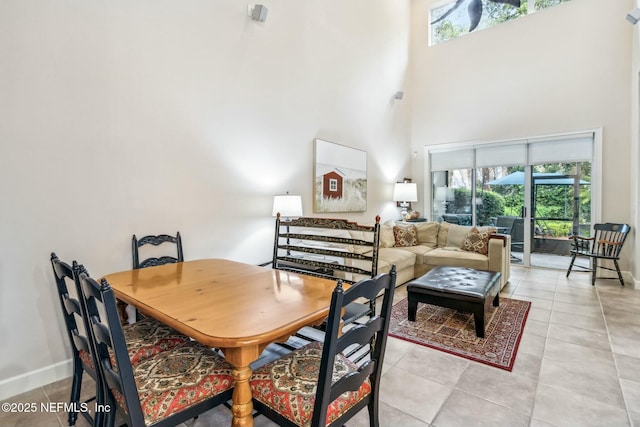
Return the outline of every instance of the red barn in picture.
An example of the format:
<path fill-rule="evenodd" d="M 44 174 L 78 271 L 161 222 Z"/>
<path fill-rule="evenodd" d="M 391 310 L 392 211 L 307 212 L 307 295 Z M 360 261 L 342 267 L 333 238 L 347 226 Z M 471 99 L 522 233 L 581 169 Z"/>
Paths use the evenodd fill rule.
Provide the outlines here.
<path fill-rule="evenodd" d="M 343 197 L 343 186 L 344 174 L 337 169 L 323 175 L 323 196 L 327 198 L 338 199 Z"/>

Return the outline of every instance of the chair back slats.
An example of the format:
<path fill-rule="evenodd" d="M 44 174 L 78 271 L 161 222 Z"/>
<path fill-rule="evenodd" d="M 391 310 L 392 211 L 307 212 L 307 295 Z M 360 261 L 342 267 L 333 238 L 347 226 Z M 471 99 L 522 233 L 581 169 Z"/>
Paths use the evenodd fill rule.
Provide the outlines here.
<path fill-rule="evenodd" d="M 617 224 L 607 223 L 605 224 L 597 224 L 594 226 L 595 234 L 593 244 L 593 253 L 603 257 L 618 258 L 622 249 L 625 240 L 630 228 L 627 224 Z"/>
<path fill-rule="evenodd" d="M 63 295 L 63 305 L 65 309 L 68 314 L 77 314 L 78 316 L 82 316 L 82 310 L 80 304 L 78 300 L 69 296 L 68 292 Z"/>
<path fill-rule="evenodd" d="M 335 219 L 311 217 L 305 217 L 283 220 L 278 213 L 276 217 L 276 224 L 272 264 L 274 268 L 319 277 L 333 279 L 342 279 L 348 283 L 354 283 L 358 280 L 357 276 L 372 277 L 377 276 L 379 246 L 380 242 L 380 219 L 378 215 L 374 225 L 363 225 L 342 219 Z"/>
<path fill-rule="evenodd" d="M 615 258 L 619 258 L 624 242 L 628 234 L 630 227 L 626 224 L 603 223 L 605 224 L 594 224 L 594 237 L 590 240 L 584 240 L 580 242 L 586 244 L 592 254 L 602 257 Z M 574 239 L 574 243 L 579 240 Z"/>
<path fill-rule="evenodd" d="M 359 389 L 362 384 L 375 370 L 377 362 L 375 361 L 369 361 L 362 366 L 359 370 L 346 375 L 341 378 L 332 385 L 328 400 L 330 402 L 331 402 L 343 394 L 348 391 L 355 391 Z"/>
<path fill-rule="evenodd" d="M 134 234 L 132 238 L 132 245 L 133 267 L 135 269 L 167 264 L 169 263 L 184 262 L 184 257 L 181 236 L 178 231 L 175 236 L 167 235 L 169 234 L 153 235 L 148 235 L 138 239 Z M 171 255 L 153 256 L 140 260 L 140 248 L 146 245 L 159 246 L 165 243 L 174 244 L 176 247 L 176 256 Z"/>
<path fill-rule="evenodd" d="M 347 348 L 355 344 L 362 345 L 369 343 L 374 336 L 378 333 L 381 332 L 384 326 L 384 319 L 379 317 L 375 317 L 364 324 L 354 324 L 357 325 L 345 331 L 344 328 L 342 335 L 338 339 L 336 345 L 336 349 L 338 353 L 342 353 Z"/>
<path fill-rule="evenodd" d="M 323 340 L 313 342 L 292 351 L 254 370 L 250 383 L 253 394 L 254 408 L 280 426 L 334 427 L 342 426 L 364 408 L 368 408 L 370 426 L 379 426 L 378 406 L 380 381 L 391 317 L 391 311 L 397 273 L 396 266 L 392 265 L 389 273 L 378 274 L 373 278 L 359 280 L 345 290 L 346 285 L 342 280 L 338 280 L 332 294 Z M 355 323 L 347 324 L 343 322 L 343 310 L 357 298 L 367 299 L 365 297 L 382 298 L 381 309 Z M 358 347 L 367 351 L 366 359 L 361 363 L 350 356 L 352 347 Z M 296 411 L 292 410 L 294 404 L 288 402 L 296 402 Z M 297 374 L 302 370 L 305 374 Z"/>
<path fill-rule="evenodd" d="M 83 293 L 84 302 L 90 321 L 98 360 L 107 386 L 111 391 L 124 397 L 122 404 L 126 405 L 125 416 L 132 422 L 128 425 L 144 425 L 144 417 L 140 406 L 131 363 L 128 352 L 124 334 L 117 310 L 115 297 L 109 284 L 103 278 L 100 284 L 83 272 L 79 277 Z M 110 352 L 114 355 L 116 367 L 111 364 Z M 101 318 L 100 311 L 104 313 L 105 319 Z M 138 405 L 129 403 L 137 401 Z"/>
<path fill-rule="evenodd" d="M 273 268 L 327 279 L 340 280 L 352 284 L 362 279 L 375 277 L 378 273 L 378 263 L 380 240 L 380 217 L 376 216 L 374 225 L 363 225 L 343 219 L 304 217 L 283 220 L 277 213 L 273 252 L 271 264 Z M 370 299 L 370 304 L 364 305 L 355 301 L 345 310 L 343 319 L 346 323 L 350 323 L 375 311 L 375 299 Z"/>
<path fill-rule="evenodd" d="M 75 286 L 74 269 L 76 265 L 74 261 L 74 268 L 62 261 L 53 252 L 51 255 L 51 261 L 59 297 L 71 345 L 74 347 L 73 351 L 77 353 L 83 350 L 91 354 L 91 350 L 88 336 L 86 336 L 87 332 L 80 301 L 76 298 L 72 297 L 67 286 L 67 280 L 72 281 Z M 85 368 L 91 372 L 91 367 L 86 365 L 83 360 L 81 360 Z M 79 328 L 78 324 L 82 325 L 82 329 Z M 78 288 L 73 290 L 77 292 Z"/>
<path fill-rule="evenodd" d="M 568 278 L 574 267 L 583 270 L 592 272 L 592 285 L 595 285 L 597 270 L 598 268 L 617 272 L 617 278 L 622 286 L 624 281 L 618 262 L 625 241 L 630 231 L 630 227 L 628 224 L 608 223 L 600 223 L 594 225 L 594 232 L 592 236 L 588 236 L 573 235 L 568 237 L 572 240 L 573 247 L 570 252 L 572 258 L 566 276 Z M 586 267 L 575 263 L 577 257 L 588 257 L 591 261 L 591 267 Z M 615 268 L 608 267 L 598 263 L 598 260 L 604 260 L 608 262 L 612 262 Z M 611 277 L 598 277 L 602 279 Z"/>
<path fill-rule="evenodd" d="M 358 282 L 345 291 L 340 280 L 333 292 L 320 365 L 316 397 L 311 425 L 315 426 L 324 425 L 329 404 L 344 392 L 357 390 L 368 377 L 371 381 L 372 391 L 371 398 L 377 399 L 379 383 L 386 344 L 391 313 L 391 306 L 395 289 L 396 269 L 394 264 L 389 274 L 381 274 L 372 279 L 365 279 Z M 351 302 L 358 298 L 367 297 L 374 298 L 384 291 L 380 315 L 373 315 L 366 323 L 353 326 L 346 331 L 342 331 L 342 310 Z M 361 345 L 369 342 L 373 349 L 369 354 L 370 360 L 359 366 L 357 371 L 345 376 L 332 384 L 335 359 L 344 349 L 353 345 Z"/>
<path fill-rule="evenodd" d="M 103 398 L 99 373 L 96 367 L 96 361 L 95 354 L 90 341 L 88 322 L 81 301 L 81 292 L 77 277 L 78 266 L 75 261 L 70 265 L 60 260 L 54 252 L 50 258 L 62 311 L 72 352 L 73 373 L 70 397 L 70 403 L 80 406 L 84 371 L 95 381 L 95 394 L 84 403 L 94 400 L 98 403 L 103 403 Z M 100 425 L 102 421 L 102 413 L 97 413 L 94 418 L 87 410 L 79 413 L 91 424 Z M 75 425 L 78 415 L 78 411 L 69 411 L 68 420 L 69 425 Z M 67 284 L 67 280 L 73 284 L 71 291 L 78 297 L 73 296 Z"/>
<path fill-rule="evenodd" d="M 87 338 L 79 334 L 78 330 L 77 329 L 73 331 L 72 332 L 72 340 L 75 346 L 78 350 L 79 351 L 83 350 L 91 354 L 92 350 L 91 349 L 90 344 Z"/>

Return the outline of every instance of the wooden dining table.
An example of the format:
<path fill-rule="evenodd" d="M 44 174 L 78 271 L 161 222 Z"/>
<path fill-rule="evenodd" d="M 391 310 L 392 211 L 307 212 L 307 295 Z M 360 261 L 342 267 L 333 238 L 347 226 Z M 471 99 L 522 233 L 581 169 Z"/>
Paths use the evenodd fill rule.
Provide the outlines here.
<path fill-rule="evenodd" d="M 203 259 L 119 272 L 104 276 L 113 289 L 116 297 L 134 306 L 144 313 L 170 326 L 205 345 L 222 350 L 227 361 L 233 366 L 234 390 L 232 400 L 232 426 L 253 426 L 252 398 L 249 380 L 252 373 L 249 364 L 258 358 L 263 349 L 270 343 L 284 341 L 302 327 L 321 323 L 328 313 L 332 292 L 336 285 L 335 281 L 223 259 Z"/>

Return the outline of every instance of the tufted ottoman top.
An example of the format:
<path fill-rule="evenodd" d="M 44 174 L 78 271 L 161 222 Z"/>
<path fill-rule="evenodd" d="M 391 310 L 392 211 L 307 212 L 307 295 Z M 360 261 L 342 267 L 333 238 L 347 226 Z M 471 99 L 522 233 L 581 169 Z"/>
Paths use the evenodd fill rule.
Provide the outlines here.
<path fill-rule="evenodd" d="M 438 294 L 458 295 L 462 298 L 467 297 L 473 299 L 484 299 L 494 285 L 500 281 L 501 273 L 475 270 L 470 268 L 458 267 L 439 266 L 431 270 L 424 275 L 408 283 L 406 291 L 410 292 L 437 295 Z"/>

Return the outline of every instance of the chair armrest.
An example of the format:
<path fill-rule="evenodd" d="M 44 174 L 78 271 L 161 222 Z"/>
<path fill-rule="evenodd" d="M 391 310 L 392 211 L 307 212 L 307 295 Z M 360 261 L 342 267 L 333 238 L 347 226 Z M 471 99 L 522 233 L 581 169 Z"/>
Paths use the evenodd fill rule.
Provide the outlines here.
<path fill-rule="evenodd" d="M 510 277 L 510 265 L 511 243 L 511 236 L 502 234 L 494 234 L 489 237 L 488 252 L 488 270 L 502 273 L 501 282 L 501 288 L 506 284 Z"/>
<path fill-rule="evenodd" d="M 596 239 L 593 237 L 587 237 L 576 235 L 575 235 L 568 236 L 569 239 L 585 241 L 592 241 Z"/>
<path fill-rule="evenodd" d="M 509 236 L 504 234 L 494 233 L 490 235 L 489 234 L 489 239 L 497 239 L 502 240 L 503 244 L 503 246 L 506 246 L 507 244 L 507 239 Z"/>
<path fill-rule="evenodd" d="M 622 246 L 623 242 L 616 242 L 605 240 L 599 240 L 598 243 L 599 245 L 616 246 Z"/>

